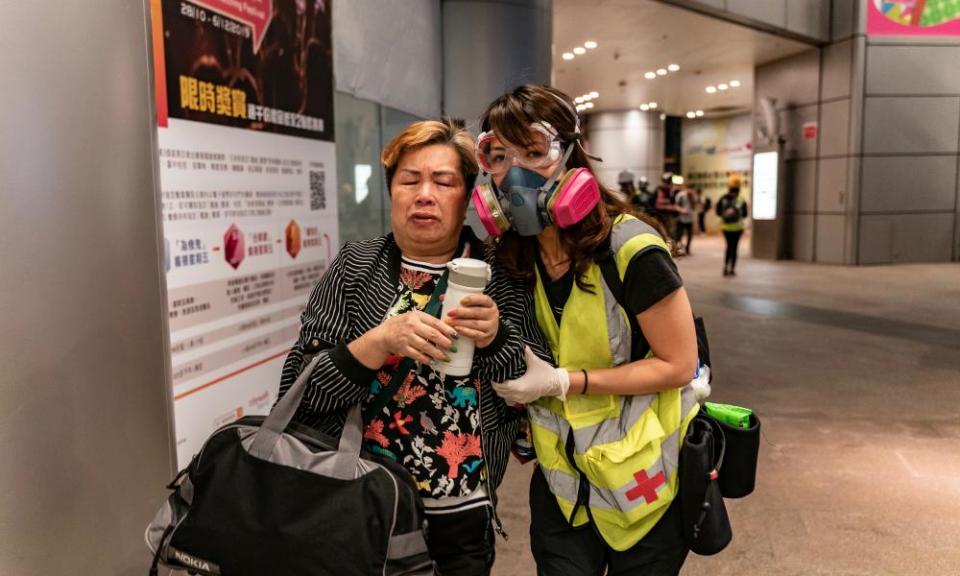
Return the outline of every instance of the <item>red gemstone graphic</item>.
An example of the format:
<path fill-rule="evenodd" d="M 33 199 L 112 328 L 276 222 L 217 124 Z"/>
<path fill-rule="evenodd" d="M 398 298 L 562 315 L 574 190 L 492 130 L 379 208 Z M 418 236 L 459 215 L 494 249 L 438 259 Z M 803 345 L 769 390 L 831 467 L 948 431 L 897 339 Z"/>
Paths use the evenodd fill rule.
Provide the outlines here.
<path fill-rule="evenodd" d="M 301 239 L 301 230 L 298 224 L 293 220 L 291 220 L 285 230 L 286 251 L 289 253 L 292 258 L 296 258 L 300 251 L 302 246 Z"/>
<path fill-rule="evenodd" d="M 245 255 L 244 240 L 243 234 L 234 223 L 228 229 L 224 235 L 224 253 L 227 263 L 235 269 L 237 269 L 243 260 Z"/>

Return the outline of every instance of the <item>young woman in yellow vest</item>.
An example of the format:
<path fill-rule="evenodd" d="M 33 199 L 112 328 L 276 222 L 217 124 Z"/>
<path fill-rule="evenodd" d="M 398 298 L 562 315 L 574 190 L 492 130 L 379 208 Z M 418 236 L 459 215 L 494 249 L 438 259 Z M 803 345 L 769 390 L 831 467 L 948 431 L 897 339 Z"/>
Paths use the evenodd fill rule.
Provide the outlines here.
<path fill-rule="evenodd" d="M 679 450 L 687 425 L 699 409 L 692 392 L 685 389 L 697 368 L 697 346 L 691 306 L 662 233 L 654 222 L 632 215 L 626 204 L 597 183 L 582 145 L 578 115 L 568 96 L 550 87 L 525 85 L 495 100 L 484 113 L 477 155 L 483 172 L 472 199 L 485 229 L 496 238 L 498 261 L 510 275 L 526 279 L 534 292 L 535 316 L 552 350 L 550 363 L 527 352 L 527 372 L 521 378 L 493 385 L 506 401 L 527 404 L 538 464 L 530 490 L 532 548 L 540 575 L 677 575 L 688 551 L 683 539 L 677 500 Z M 619 305 L 603 275 L 618 274 L 624 308 Z M 634 339 L 629 314 L 635 318 L 639 328 Z"/>

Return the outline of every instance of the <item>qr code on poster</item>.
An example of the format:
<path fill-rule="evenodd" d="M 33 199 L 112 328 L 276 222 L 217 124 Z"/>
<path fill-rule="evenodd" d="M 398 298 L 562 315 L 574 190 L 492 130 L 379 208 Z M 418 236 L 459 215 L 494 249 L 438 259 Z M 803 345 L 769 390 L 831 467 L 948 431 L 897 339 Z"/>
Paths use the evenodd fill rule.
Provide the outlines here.
<path fill-rule="evenodd" d="M 310 192 L 310 207 L 312 211 L 322 210 L 326 208 L 325 171 L 321 170 L 319 171 L 309 170 Z"/>

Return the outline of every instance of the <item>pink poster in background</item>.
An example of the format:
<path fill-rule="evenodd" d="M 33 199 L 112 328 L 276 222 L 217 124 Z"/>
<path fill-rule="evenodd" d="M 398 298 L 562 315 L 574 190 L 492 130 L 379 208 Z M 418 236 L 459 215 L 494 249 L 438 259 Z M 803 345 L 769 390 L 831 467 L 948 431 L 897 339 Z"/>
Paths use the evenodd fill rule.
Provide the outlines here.
<path fill-rule="evenodd" d="M 867 36 L 960 36 L 960 3 L 955 0 L 868 0 L 867 25 Z"/>
<path fill-rule="evenodd" d="M 252 35 L 252 47 L 254 54 L 259 51 L 264 36 L 273 14 L 273 5 L 272 0 L 193 0 L 193 4 L 206 8 L 248 26 Z"/>

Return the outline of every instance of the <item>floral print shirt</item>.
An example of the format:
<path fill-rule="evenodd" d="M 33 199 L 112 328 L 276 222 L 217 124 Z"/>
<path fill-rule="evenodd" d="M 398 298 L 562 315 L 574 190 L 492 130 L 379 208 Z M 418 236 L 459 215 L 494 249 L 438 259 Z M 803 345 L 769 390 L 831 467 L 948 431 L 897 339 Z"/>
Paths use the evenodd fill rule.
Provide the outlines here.
<path fill-rule="evenodd" d="M 479 383 L 472 375 L 460 377 L 444 376 L 429 365 L 407 362 L 397 356 L 388 358 L 371 383 L 371 393 L 364 410 L 364 442 L 367 450 L 397 460 L 411 473 L 423 496 L 437 498 L 466 496 L 475 491 L 482 482 L 483 462 L 480 430 Z M 402 259 L 396 300 L 387 313 L 388 318 L 416 309 L 425 309 L 446 267 Z M 376 397 L 383 389 L 394 390 L 382 409 L 372 415 Z"/>

